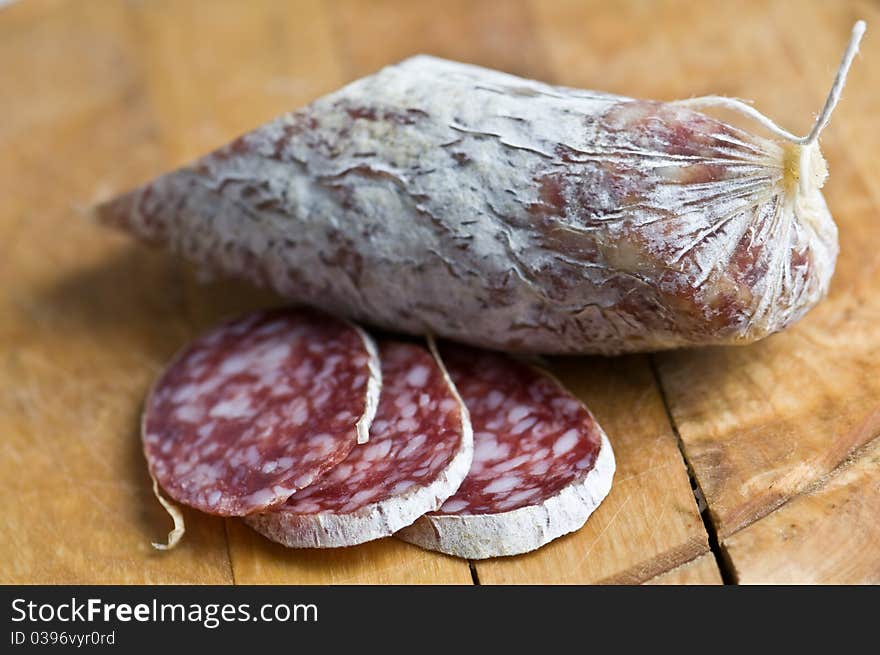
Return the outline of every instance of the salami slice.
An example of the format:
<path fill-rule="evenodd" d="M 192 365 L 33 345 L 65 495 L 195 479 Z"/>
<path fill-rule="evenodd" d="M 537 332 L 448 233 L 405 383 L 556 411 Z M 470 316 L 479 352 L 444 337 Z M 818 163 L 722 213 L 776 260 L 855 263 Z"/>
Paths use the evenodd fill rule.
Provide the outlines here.
<path fill-rule="evenodd" d="M 610 444 L 590 412 L 551 376 L 503 355 L 451 345 L 441 350 L 448 370 L 470 412 L 474 433 L 474 456 L 470 472 L 458 491 L 435 512 L 428 514 L 397 534 L 404 540 L 432 550 L 471 559 L 513 555 L 533 550 L 564 534 L 579 529 L 610 490 L 615 464 Z"/>
<path fill-rule="evenodd" d="M 376 350 L 369 337 L 356 327 L 313 310 L 283 309 L 251 314 L 225 323 L 197 339 L 176 357 L 158 380 L 147 400 L 142 423 L 144 447 L 151 474 L 172 499 L 211 514 L 242 516 L 281 504 L 297 490 L 308 486 L 349 454 L 360 436 L 364 438 L 375 414 L 381 379 Z"/>
<path fill-rule="evenodd" d="M 353 545 L 387 536 L 410 524 L 426 512 L 436 510 L 459 486 L 469 470 L 473 453 L 472 433 L 467 410 L 441 364 L 422 347 L 402 342 L 387 341 L 380 344 L 383 384 L 377 416 L 372 426 L 370 444 L 356 447 L 345 460 L 315 484 L 298 492 L 279 508 L 244 518 L 249 525 L 269 538 L 291 547 L 336 547 Z"/>

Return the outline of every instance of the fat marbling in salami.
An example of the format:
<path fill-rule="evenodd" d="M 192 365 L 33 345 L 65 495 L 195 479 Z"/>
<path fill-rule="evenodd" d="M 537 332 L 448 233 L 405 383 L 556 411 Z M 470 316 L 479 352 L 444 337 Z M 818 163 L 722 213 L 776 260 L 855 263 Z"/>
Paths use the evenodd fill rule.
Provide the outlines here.
<path fill-rule="evenodd" d="M 312 310 L 282 309 L 251 314 L 225 323 L 203 335 L 177 355 L 158 380 L 147 399 L 142 424 L 145 452 L 152 476 L 173 500 L 209 513 L 230 516 L 245 515 L 279 505 L 298 490 L 308 486 L 347 456 L 359 439 L 364 441 L 375 413 L 381 378 L 375 346 L 365 333 L 346 322 Z"/>
<path fill-rule="evenodd" d="M 377 414 L 372 425 L 369 444 L 354 448 L 346 459 L 313 485 L 298 491 L 284 504 L 268 512 L 248 516 L 244 519 L 250 526 L 272 539 L 290 547 L 330 547 L 349 546 L 391 535 L 425 513 L 436 509 L 457 490 L 469 469 L 473 452 L 472 435 L 467 411 L 443 368 L 425 348 L 411 343 L 384 340 L 379 347 L 383 382 Z"/>
<path fill-rule="evenodd" d="M 608 439 L 589 411 L 550 375 L 503 355 L 450 345 L 440 349 L 444 361 L 470 413 L 474 434 L 474 454 L 471 469 L 458 491 L 435 512 L 428 514 L 397 534 L 400 538 L 429 549 L 471 559 L 518 554 L 533 550 L 562 535 L 579 529 L 608 492 L 616 465 Z"/>

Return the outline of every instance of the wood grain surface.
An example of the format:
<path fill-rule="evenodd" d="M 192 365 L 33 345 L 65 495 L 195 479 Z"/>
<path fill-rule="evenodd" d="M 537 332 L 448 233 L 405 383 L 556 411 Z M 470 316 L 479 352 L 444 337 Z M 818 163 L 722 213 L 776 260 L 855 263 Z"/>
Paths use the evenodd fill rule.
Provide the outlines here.
<path fill-rule="evenodd" d="M 719 585 L 723 583 L 713 553 L 706 553 L 688 562 L 648 580 L 643 584 L 652 585 Z"/>
<path fill-rule="evenodd" d="M 0 153 L 0 501 L 0 583 L 439 583 L 460 584 L 615 583 L 716 584 L 720 582 L 873 583 L 880 581 L 880 450 L 880 177 L 880 134 L 875 125 L 880 109 L 880 4 L 868 1 L 727 2 L 558 0 L 420 1 L 305 0 L 104 2 L 99 0 L 29 0 L 0 7 Z M 869 21 L 868 35 L 840 107 L 821 143 L 832 172 L 824 192 L 840 229 L 841 255 L 829 298 L 794 328 L 749 347 L 682 351 L 651 356 L 555 359 L 551 367 L 594 411 L 613 442 L 619 464 L 612 493 L 582 530 L 529 555 L 474 563 L 430 553 L 391 538 L 351 549 L 297 552 L 274 545 L 239 523 L 185 511 L 188 532 L 177 550 L 161 554 L 149 546 L 171 527 L 152 495 L 138 435 L 138 417 L 145 389 L 174 351 L 222 316 L 280 301 L 271 295 L 228 280 L 200 284 L 187 265 L 89 223 L 84 208 L 222 144 L 248 129 L 405 56 L 425 52 L 563 84 L 663 100 L 717 92 L 752 99 L 757 107 L 793 131 L 806 131 L 825 96 L 852 22 L 861 17 Z M 692 486 L 709 506 L 701 518 Z"/>

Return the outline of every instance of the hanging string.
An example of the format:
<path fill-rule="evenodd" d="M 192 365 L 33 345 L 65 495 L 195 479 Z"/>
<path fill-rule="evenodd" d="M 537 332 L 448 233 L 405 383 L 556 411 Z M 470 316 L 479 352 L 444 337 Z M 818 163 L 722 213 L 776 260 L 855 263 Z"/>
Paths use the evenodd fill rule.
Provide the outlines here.
<path fill-rule="evenodd" d="M 706 107 L 718 107 L 732 110 L 756 120 L 769 131 L 779 137 L 799 145 L 808 146 L 816 142 L 821 132 L 829 122 L 831 115 L 839 101 L 852 63 L 857 53 L 867 25 L 862 19 L 855 23 L 850 40 L 837 71 L 833 84 L 824 105 L 811 130 L 806 136 L 799 137 L 786 130 L 745 102 L 739 99 L 712 95 L 680 100 L 673 103 L 681 106 Z"/>

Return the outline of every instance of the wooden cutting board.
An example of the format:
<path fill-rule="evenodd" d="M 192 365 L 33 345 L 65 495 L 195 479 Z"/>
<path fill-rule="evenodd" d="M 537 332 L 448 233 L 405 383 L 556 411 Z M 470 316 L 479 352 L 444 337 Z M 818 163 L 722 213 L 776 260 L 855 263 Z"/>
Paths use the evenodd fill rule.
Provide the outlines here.
<path fill-rule="evenodd" d="M 0 8 L 0 245 L 0 583 L 559 583 L 880 582 L 880 177 L 880 87 L 880 6 L 870 2 L 634 2 L 516 0 L 429 2 L 406 1 L 94 2 L 31 0 Z M 200 284 L 182 263 L 91 225 L 81 210 L 95 201 L 178 165 L 283 112 L 410 54 L 427 52 L 562 84 L 661 99 L 716 93 L 745 97 L 793 131 L 805 131 L 822 102 L 854 19 L 866 18 L 870 30 L 846 92 L 822 145 L 832 173 L 825 194 L 840 227 L 841 256 L 829 298 L 795 328 L 753 346 L 616 358 L 568 358 L 554 361 L 555 370 L 592 408 L 613 442 L 619 465 L 612 492 L 584 529 L 526 556 L 470 564 L 389 539 L 355 548 L 327 551 L 292 551 L 273 545 L 238 522 L 186 512 L 188 533 L 178 549 L 164 554 L 149 547 L 171 527 L 151 494 L 137 429 L 141 401 L 152 378 L 176 349 L 222 316 L 279 301 L 243 285 L 225 282 Z"/>

